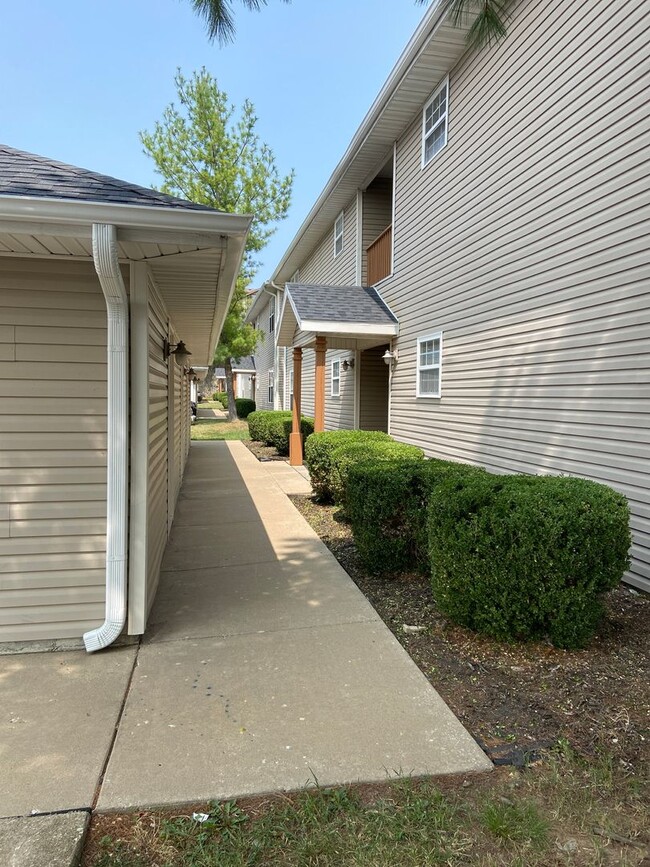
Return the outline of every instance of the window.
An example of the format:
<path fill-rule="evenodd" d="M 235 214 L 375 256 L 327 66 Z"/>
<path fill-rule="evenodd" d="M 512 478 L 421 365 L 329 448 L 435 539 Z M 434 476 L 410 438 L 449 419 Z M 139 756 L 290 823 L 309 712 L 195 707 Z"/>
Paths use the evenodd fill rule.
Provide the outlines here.
<path fill-rule="evenodd" d="M 274 334 L 275 320 L 275 311 L 276 301 L 275 297 L 271 297 L 269 307 L 269 332 Z"/>
<path fill-rule="evenodd" d="M 342 252 L 343 248 L 344 218 L 344 214 L 342 211 L 335 221 L 334 230 L 334 257 L 338 256 Z"/>
<path fill-rule="evenodd" d="M 336 360 L 332 361 L 331 372 L 331 396 L 340 396 L 340 360 Z"/>
<path fill-rule="evenodd" d="M 441 149 L 446 145 L 447 139 L 448 91 L 448 80 L 445 80 L 426 105 L 423 111 L 422 144 L 422 167 L 424 168 Z"/>
<path fill-rule="evenodd" d="M 268 403 L 273 405 L 274 401 L 274 371 L 269 369 L 268 374 Z"/>
<path fill-rule="evenodd" d="M 298 283 L 299 281 L 300 274 L 299 269 L 296 269 L 296 270 L 292 276 L 290 283 Z"/>
<path fill-rule="evenodd" d="M 293 410 L 293 403 L 294 381 L 294 371 L 292 368 L 289 372 L 289 409 Z"/>
<path fill-rule="evenodd" d="M 442 331 L 417 339 L 417 374 L 416 397 L 440 397 L 441 387 Z"/>

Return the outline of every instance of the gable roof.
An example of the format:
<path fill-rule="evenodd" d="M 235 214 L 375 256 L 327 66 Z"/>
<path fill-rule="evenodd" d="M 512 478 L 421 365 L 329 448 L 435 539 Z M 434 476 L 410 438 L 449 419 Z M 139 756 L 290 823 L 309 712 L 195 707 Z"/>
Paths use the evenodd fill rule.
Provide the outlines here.
<path fill-rule="evenodd" d="M 458 25 L 452 24 L 449 9 L 444 7 L 443 0 L 433 0 L 424 17 L 375 100 L 325 187 L 295 236 L 273 274 L 272 281 L 285 283 L 304 262 L 322 240 L 324 234 L 333 227 L 335 218 L 349 204 L 359 189 L 365 189 L 392 154 L 394 144 L 412 122 L 436 87 L 454 66 L 466 50 L 465 37 L 475 15 L 469 16 Z"/>
<path fill-rule="evenodd" d="M 123 181 L 0 144 L 0 256 L 29 255 L 39 259 L 56 258 L 94 259 L 93 227 L 96 223 L 115 226 L 118 258 L 126 262 L 146 262 L 177 334 L 191 347 L 194 363 L 210 363 L 226 315 L 243 255 L 251 217 L 226 213 L 179 199 Z"/>
<path fill-rule="evenodd" d="M 375 288 L 359 286 L 336 286 L 316 284 L 301 284 L 287 283 L 277 336 L 277 345 L 282 346 L 292 346 L 298 331 L 309 341 L 316 335 L 328 336 L 330 348 L 336 348 L 333 341 L 342 341 L 340 348 L 348 348 L 348 341 L 382 342 L 396 335 L 398 331 L 398 321 Z"/>
<path fill-rule="evenodd" d="M 0 195 L 7 196 L 54 199 L 112 204 L 131 205 L 205 211 L 214 213 L 215 209 L 178 198 L 122 180 L 0 144 Z"/>

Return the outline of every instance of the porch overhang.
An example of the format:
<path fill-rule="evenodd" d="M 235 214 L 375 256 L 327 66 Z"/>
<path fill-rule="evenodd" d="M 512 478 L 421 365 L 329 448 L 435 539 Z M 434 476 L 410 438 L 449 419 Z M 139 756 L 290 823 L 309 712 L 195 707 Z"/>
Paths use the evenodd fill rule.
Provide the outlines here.
<path fill-rule="evenodd" d="M 283 303 L 277 333 L 277 345 L 283 347 L 314 348 L 318 337 L 324 337 L 327 341 L 327 348 L 352 351 L 368 349 L 391 341 L 399 333 L 399 322 L 374 288 L 357 286 L 327 286 L 316 284 L 286 284 Z"/>

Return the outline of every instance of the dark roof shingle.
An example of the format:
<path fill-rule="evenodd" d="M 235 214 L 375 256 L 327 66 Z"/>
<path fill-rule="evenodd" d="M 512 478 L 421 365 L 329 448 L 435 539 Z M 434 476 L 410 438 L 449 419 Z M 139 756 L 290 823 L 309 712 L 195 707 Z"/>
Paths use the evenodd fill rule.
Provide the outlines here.
<path fill-rule="evenodd" d="M 287 284 L 286 289 L 289 293 L 301 321 L 319 321 L 353 323 L 365 323 L 393 325 L 398 321 L 374 288 L 358 286 L 336 286 L 308 284 Z"/>
<path fill-rule="evenodd" d="M 197 210 L 215 212 L 213 208 L 197 204 L 125 181 L 33 154 L 0 144 L 0 196 L 13 196 L 55 199 L 125 205 L 133 205 Z"/>

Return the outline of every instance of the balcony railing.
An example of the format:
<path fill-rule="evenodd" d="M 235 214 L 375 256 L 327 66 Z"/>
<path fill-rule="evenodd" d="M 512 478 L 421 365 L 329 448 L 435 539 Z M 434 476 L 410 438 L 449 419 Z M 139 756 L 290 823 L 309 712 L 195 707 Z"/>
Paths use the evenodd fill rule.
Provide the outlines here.
<path fill-rule="evenodd" d="M 392 270 L 392 225 L 390 225 L 367 247 L 367 279 L 368 285 L 372 286 L 390 274 Z"/>

